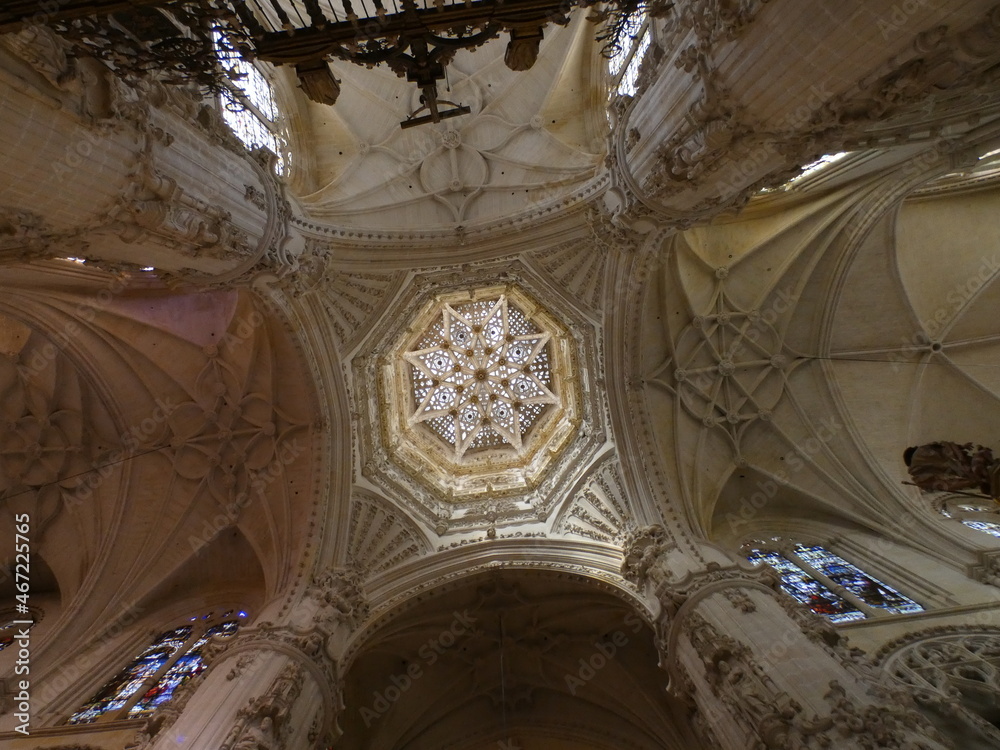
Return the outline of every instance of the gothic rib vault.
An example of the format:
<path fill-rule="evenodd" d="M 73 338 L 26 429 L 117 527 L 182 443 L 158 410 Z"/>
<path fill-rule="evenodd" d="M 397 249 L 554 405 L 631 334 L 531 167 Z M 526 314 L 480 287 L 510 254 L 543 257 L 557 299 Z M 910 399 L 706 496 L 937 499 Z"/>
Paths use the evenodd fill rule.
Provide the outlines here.
<path fill-rule="evenodd" d="M 13 560 L 14 514 L 32 516 L 32 736 L 15 733 L 14 649 L 0 650 L 0 746 L 14 748 L 205 749 L 519 750 L 820 747 L 987 748 L 998 744 L 998 540 L 943 516 L 904 479 L 903 447 L 942 438 L 1000 446 L 997 307 L 1000 242 L 1000 6 L 979 0 L 934 4 L 848 1 L 822 10 L 785 0 L 678 0 L 672 13 L 654 19 L 634 96 L 610 97 L 591 25 L 580 12 L 567 27 L 548 29 L 536 67 L 521 74 L 505 69 L 499 44 L 455 57 L 450 86 L 473 114 L 417 130 L 398 130 L 411 87 L 386 71 L 335 67 L 344 92 L 335 109 L 308 102 L 285 69 L 270 70 L 286 144 L 284 176 L 233 138 L 211 101 L 152 81 L 133 90 L 38 30 L 0 37 L 0 133 L 0 395 L 0 559 Z M 246 611 L 237 635 L 207 645 L 206 667 L 154 715 L 69 726 L 64 723 L 156 635 L 208 612 Z M 772 572 L 749 565 L 740 548 L 753 539 L 825 545 L 919 603 L 919 614 L 872 616 L 836 627 L 783 593 Z M 789 183 L 807 162 L 837 151 L 849 155 Z M 5 604 L 16 592 L 10 573 L 0 584 Z"/>

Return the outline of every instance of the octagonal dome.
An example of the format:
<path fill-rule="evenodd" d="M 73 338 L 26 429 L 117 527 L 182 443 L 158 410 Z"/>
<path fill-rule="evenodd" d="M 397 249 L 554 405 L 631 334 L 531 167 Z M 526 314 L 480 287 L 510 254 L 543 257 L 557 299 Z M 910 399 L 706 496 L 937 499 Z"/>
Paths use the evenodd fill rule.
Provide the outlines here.
<path fill-rule="evenodd" d="M 383 426 L 390 455 L 396 462 L 437 487 L 447 497 L 460 498 L 486 491 L 503 491 L 535 485 L 553 457 L 565 446 L 578 424 L 578 398 L 572 373 L 572 348 L 567 329 L 548 311 L 515 285 L 481 287 L 436 295 L 426 303 L 388 352 L 381 369 L 381 401 L 386 404 Z"/>
<path fill-rule="evenodd" d="M 601 321 L 548 274 L 523 257 L 506 257 L 466 264 L 456 273 L 453 267 L 431 268 L 407 275 L 347 355 L 352 364 L 348 374 L 351 404 L 356 415 L 354 437 L 355 482 L 405 508 L 446 544 L 463 544 L 503 523 L 509 535 L 544 534 L 540 525 L 588 472 L 595 459 L 610 448 L 603 390 L 591 386 L 603 379 L 599 354 L 602 344 Z"/>

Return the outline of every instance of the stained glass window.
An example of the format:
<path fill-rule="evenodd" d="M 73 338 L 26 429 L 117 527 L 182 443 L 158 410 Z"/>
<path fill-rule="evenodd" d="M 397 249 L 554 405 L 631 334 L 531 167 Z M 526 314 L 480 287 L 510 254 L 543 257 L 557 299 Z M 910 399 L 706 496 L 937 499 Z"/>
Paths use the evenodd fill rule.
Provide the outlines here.
<path fill-rule="evenodd" d="M 768 564 L 778 572 L 782 580 L 782 589 L 817 613 L 828 617 L 831 621 L 839 623 L 862 619 L 877 614 L 879 609 L 895 614 L 906 614 L 924 611 L 923 607 L 886 584 L 839 556 L 820 546 L 794 545 L 779 545 L 783 552 L 767 549 L 767 544 L 756 543 L 762 546 L 751 546 L 746 553 L 751 562 Z"/>
<path fill-rule="evenodd" d="M 241 611 L 235 618 L 232 610 L 216 618 L 213 613 L 191 619 L 194 624 L 185 625 L 163 633 L 147 648 L 102 688 L 92 700 L 71 716 L 68 723 L 73 724 L 91 723 L 103 717 L 116 718 L 134 718 L 146 716 L 171 699 L 179 687 L 206 669 L 201 650 L 213 636 L 233 636 L 239 628 L 239 619 L 247 615 Z"/>
<path fill-rule="evenodd" d="M 796 545 L 797 556 L 838 584 L 855 594 L 867 604 L 897 614 L 906 614 L 923 611 L 923 607 L 877 579 L 867 574 L 851 563 L 821 547 Z"/>
<path fill-rule="evenodd" d="M 1000 524 L 993 522 L 983 521 L 963 520 L 962 523 L 968 527 L 991 535 L 996 537 L 1000 537 Z"/>
<path fill-rule="evenodd" d="M 16 624 L 12 621 L 8 621 L 5 625 L 0 626 L 0 652 L 13 643 L 15 634 L 21 629 L 25 627 L 23 624 Z M 30 628 L 34 626 L 34 621 L 26 627 Z"/>
<path fill-rule="evenodd" d="M 203 646 L 214 636 L 229 636 L 235 634 L 238 628 L 238 621 L 228 621 L 210 628 L 194 644 L 184 655 L 179 658 L 155 684 L 144 693 L 142 697 L 128 712 L 128 718 L 134 718 L 150 714 L 160 705 L 169 701 L 173 696 L 175 691 L 188 680 L 199 675 L 206 668 L 201 654 Z"/>
<path fill-rule="evenodd" d="M 410 363 L 414 406 L 411 422 L 425 424 L 454 448 L 458 459 L 469 451 L 510 445 L 519 450 L 524 436 L 550 405 L 560 401 L 552 388 L 549 347 L 550 334 L 540 329 L 502 295 L 495 299 L 443 306 L 440 315 L 403 358 Z"/>
<path fill-rule="evenodd" d="M 969 528 L 1000 538 L 1000 522 L 988 520 L 990 518 L 998 518 L 996 509 L 985 505 L 957 502 L 953 500 L 944 502 L 938 509 L 944 517 L 957 520 Z"/>
<path fill-rule="evenodd" d="M 808 575 L 800 568 L 777 552 L 758 550 L 752 550 L 747 556 L 751 562 L 768 564 L 780 574 L 782 580 L 781 588 L 798 601 L 809 606 L 816 613 L 826 616 L 835 623 L 846 622 L 865 618 L 865 614 L 849 602 L 835 594 L 818 581 Z"/>

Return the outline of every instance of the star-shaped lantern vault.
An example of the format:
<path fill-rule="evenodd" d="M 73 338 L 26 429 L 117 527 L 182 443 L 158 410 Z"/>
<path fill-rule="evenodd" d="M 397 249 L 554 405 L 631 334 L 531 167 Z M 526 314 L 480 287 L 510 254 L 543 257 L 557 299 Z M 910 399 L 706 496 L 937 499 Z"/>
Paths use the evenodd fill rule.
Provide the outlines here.
<path fill-rule="evenodd" d="M 552 390 L 552 374 L 550 366 L 550 335 L 531 322 L 519 308 L 502 295 L 493 299 L 483 299 L 460 304 L 444 304 L 431 326 L 404 357 L 412 366 L 412 382 L 415 409 L 409 419 L 410 424 L 423 423 L 455 449 L 455 458 L 461 459 L 468 451 L 509 445 L 520 452 L 525 435 L 549 407 L 559 403 L 559 398 Z"/>
<path fill-rule="evenodd" d="M 470 288 L 427 289 L 422 300 L 400 300 L 400 307 L 416 310 L 411 316 L 397 318 L 395 334 L 373 331 L 371 335 L 387 343 L 377 357 L 356 360 L 376 380 L 379 388 L 370 420 L 381 429 L 360 434 L 362 449 L 373 451 L 364 468 L 372 476 L 392 474 L 394 482 L 402 480 L 397 467 L 447 502 L 474 502 L 480 497 L 527 492 L 538 486 L 552 465 L 563 460 L 563 449 L 577 437 L 581 421 L 581 378 L 576 369 L 578 344 L 564 322 L 520 285 L 510 282 Z"/>

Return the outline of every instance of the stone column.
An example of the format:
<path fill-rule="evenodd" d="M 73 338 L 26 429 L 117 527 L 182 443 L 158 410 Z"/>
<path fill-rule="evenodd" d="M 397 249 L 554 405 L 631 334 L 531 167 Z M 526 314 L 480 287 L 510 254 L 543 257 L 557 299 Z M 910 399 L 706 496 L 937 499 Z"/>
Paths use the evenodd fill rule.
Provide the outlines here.
<path fill-rule="evenodd" d="M 910 695 L 879 685 L 879 672 L 861 651 L 849 648 L 833 625 L 781 592 L 774 571 L 754 568 L 713 548 L 699 549 L 700 569 L 692 563 L 692 555 L 669 542 L 662 527 L 644 527 L 629 540 L 622 574 L 660 602 L 659 629 L 663 664 L 671 675 L 671 691 L 690 702 L 693 723 L 708 747 L 726 749 L 870 748 L 891 747 L 913 750 L 941 750 L 955 747 L 918 712 Z"/>
<path fill-rule="evenodd" d="M 295 260 L 287 256 L 289 208 L 280 183 L 262 152 L 249 153 L 223 121 L 217 104 L 188 89 L 146 80 L 136 87 L 121 83 L 102 64 L 72 57 L 61 40 L 42 27 L 0 39 L 0 84 L 5 86 L 4 108 L 0 114 L 0 136 L 8 147 L 8 168 L 19 177 L 0 187 L 0 263 L 69 256 L 87 259 L 111 269 L 133 270 L 149 267 L 199 283 L 220 283 L 250 274 L 258 266 L 274 271 Z"/>

